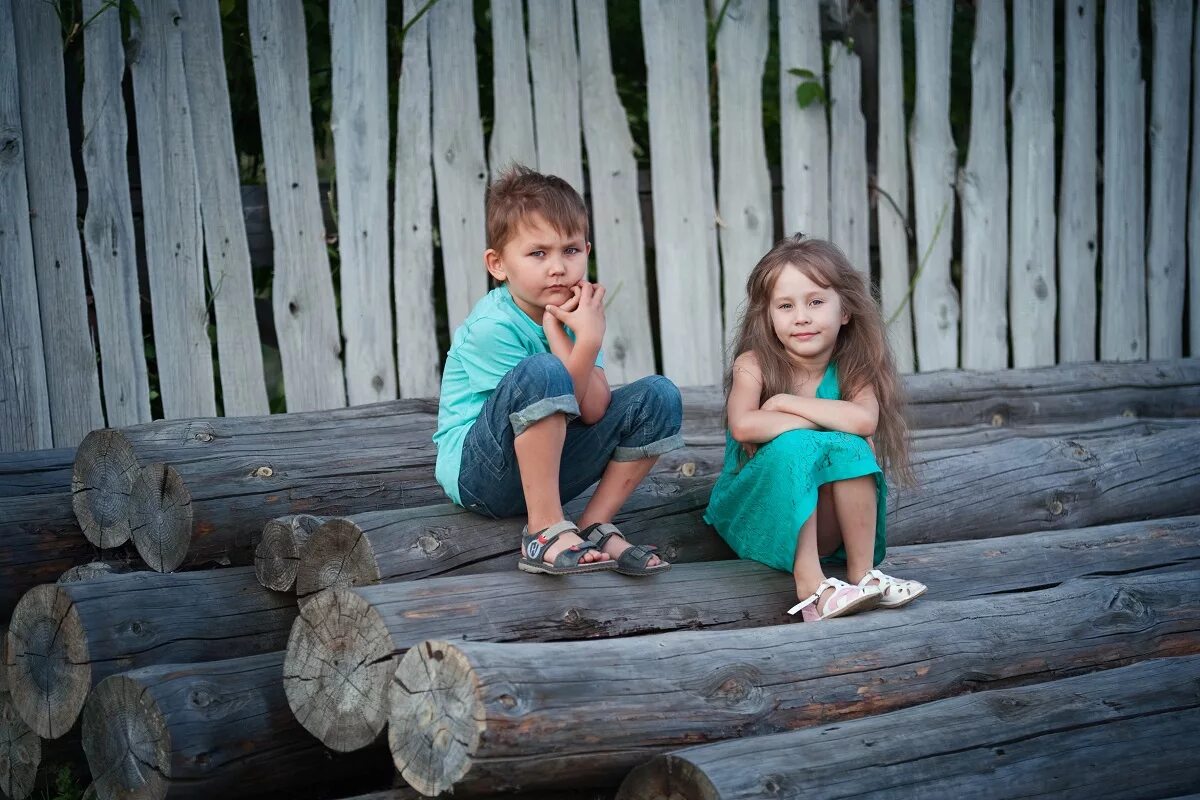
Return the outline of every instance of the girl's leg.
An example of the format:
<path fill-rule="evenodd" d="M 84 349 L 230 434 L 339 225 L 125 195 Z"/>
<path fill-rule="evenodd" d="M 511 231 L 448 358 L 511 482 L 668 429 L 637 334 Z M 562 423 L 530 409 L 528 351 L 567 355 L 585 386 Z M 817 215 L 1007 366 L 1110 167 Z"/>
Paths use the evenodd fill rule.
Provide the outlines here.
<path fill-rule="evenodd" d="M 609 461 L 595 492 L 590 499 L 578 523 L 581 529 L 593 523 L 610 522 L 628 498 L 649 472 L 657 460 L 658 455 L 632 461 Z M 604 552 L 614 559 L 618 558 L 631 544 L 619 536 L 612 536 L 604 544 Z M 660 563 L 658 556 L 652 556 L 645 566 L 653 567 Z"/>
<path fill-rule="evenodd" d="M 842 535 L 840 525 L 838 521 L 836 507 L 831 484 L 823 484 L 818 488 L 817 521 L 817 537 L 818 553 L 822 558 L 833 554 L 842 544 Z"/>
<path fill-rule="evenodd" d="M 847 558 L 847 580 L 851 583 L 857 583 L 873 566 L 873 561 L 877 516 L 877 487 L 875 477 L 869 475 L 835 482 L 830 487 L 836 516 Z"/>
<path fill-rule="evenodd" d="M 818 513 L 814 512 L 803 525 L 800 530 L 794 559 L 793 572 L 798 599 L 802 600 L 813 594 L 817 588 L 826 578 L 821 567 L 818 549 Z M 827 589 L 818 601 L 818 607 L 821 608 L 833 590 Z"/>
<path fill-rule="evenodd" d="M 553 414 L 527 427 L 514 441 L 528 517 L 529 532 L 541 531 L 564 519 L 559 494 L 559 465 L 566 434 L 566 420 L 562 414 Z M 545 553 L 543 559 L 551 564 L 559 553 L 583 540 L 572 532 L 561 535 Z M 608 555 L 592 551 L 584 554 L 580 563 L 608 560 Z"/>

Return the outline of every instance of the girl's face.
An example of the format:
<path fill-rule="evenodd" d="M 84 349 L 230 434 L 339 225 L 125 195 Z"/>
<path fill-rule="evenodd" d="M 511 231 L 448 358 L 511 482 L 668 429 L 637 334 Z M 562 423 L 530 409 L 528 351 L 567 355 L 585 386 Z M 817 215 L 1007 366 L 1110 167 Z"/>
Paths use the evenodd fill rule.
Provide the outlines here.
<path fill-rule="evenodd" d="M 835 346 L 841 327 L 849 321 L 849 315 L 843 311 L 841 298 L 834 289 L 821 287 L 798 268 L 790 264 L 781 270 L 772 289 L 769 307 L 773 330 L 789 355 L 800 363 L 827 362 Z"/>

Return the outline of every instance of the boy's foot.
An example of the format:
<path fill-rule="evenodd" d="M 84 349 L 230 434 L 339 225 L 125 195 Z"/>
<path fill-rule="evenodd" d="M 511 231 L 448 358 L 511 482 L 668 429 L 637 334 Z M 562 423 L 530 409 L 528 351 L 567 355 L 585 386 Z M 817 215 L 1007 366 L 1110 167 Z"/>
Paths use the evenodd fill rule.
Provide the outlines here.
<path fill-rule="evenodd" d="M 668 571 L 672 565 L 654 554 L 655 547 L 651 545 L 633 545 L 626 540 L 624 536 L 616 526 L 610 523 L 594 523 L 584 528 L 580 535 L 614 559 L 617 572 L 628 575 L 641 576 Z"/>
<path fill-rule="evenodd" d="M 879 604 L 879 608 L 897 608 L 908 604 L 926 592 L 927 588 L 924 584 L 914 580 L 900 579 L 887 575 L 875 568 L 867 571 L 857 585 L 861 587 L 875 586 L 880 590 L 882 598 Z"/>
<path fill-rule="evenodd" d="M 517 566 L 522 571 L 557 575 L 592 572 L 612 569 L 616 565 L 592 543 L 583 541 L 579 535 L 578 528 L 571 522 L 564 520 L 534 533 L 530 533 L 527 525 L 522 532 L 522 555 Z"/>

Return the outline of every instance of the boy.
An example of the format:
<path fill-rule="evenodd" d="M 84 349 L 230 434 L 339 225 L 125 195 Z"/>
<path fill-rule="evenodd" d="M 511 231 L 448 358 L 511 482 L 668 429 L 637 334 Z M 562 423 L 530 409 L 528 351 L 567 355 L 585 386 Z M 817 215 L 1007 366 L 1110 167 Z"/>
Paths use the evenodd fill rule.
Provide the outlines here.
<path fill-rule="evenodd" d="M 581 196 L 563 180 L 516 165 L 489 188 L 486 206 L 487 244 L 483 262 L 500 286 L 481 299 L 454 335 L 443 375 L 437 434 L 437 479 L 454 503 L 495 518 L 527 513 L 518 568 L 528 572 L 566 574 L 613 569 L 632 576 L 666 571 L 671 566 L 653 554 L 653 547 L 631 546 L 610 521 L 661 454 L 681 447 L 682 405 L 678 389 L 665 377 L 651 376 L 610 392 L 600 350 L 605 328 L 604 287 L 587 282 L 588 216 Z M 599 484 L 577 525 L 563 518 L 562 502 L 576 497 L 599 478 Z"/>

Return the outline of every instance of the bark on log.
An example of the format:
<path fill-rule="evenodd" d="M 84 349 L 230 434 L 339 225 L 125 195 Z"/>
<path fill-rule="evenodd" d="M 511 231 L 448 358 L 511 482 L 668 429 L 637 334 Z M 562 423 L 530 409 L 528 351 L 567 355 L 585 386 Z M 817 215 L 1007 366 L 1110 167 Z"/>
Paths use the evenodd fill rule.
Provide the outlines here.
<path fill-rule="evenodd" d="M 252 542 L 268 519 L 290 513 L 344 513 L 354 510 L 420 505 L 445 500 L 431 472 L 436 452 L 430 437 L 436 425 L 436 405 L 430 400 L 405 400 L 333 411 L 254 417 L 160 421 L 118 430 L 93 431 L 79 447 L 72 486 L 74 508 L 88 539 L 110 547 L 123 541 L 134 525 L 143 524 L 146 540 L 138 550 L 151 566 L 176 567 L 169 558 L 185 551 L 189 565 L 211 560 L 251 563 Z M 151 472 L 139 487 L 140 467 L 169 464 L 169 469 Z"/>
<path fill-rule="evenodd" d="M 160 665 L 133 670 L 106 678 L 92 691 L 82 715 L 82 741 L 99 798 L 126 798 L 130 800 L 180 798 L 307 797 L 322 789 L 339 794 L 385 785 L 392 772 L 377 748 L 337 758 L 300 727 L 288 710 L 281 681 L 283 652 L 277 652 L 207 663 Z"/>
<path fill-rule="evenodd" d="M 479 641 L 541 641 L 600 638 L 684 629 L 730 629 L 783 623 L 795 593 L 792 576 L 749 561 L 732 560 L 705 564 L 681 565 L 652 582 L 635 583 L 613 573 L 532 583 L 513 572 L 477 578 L 445 578 L 325 592 L 303 607 L 289 638 L 283 681 L 294 716 L 315 736 L 334 750 L 347 751 L 369 746 L 386 724 L 385 692 L 397 661 L 409 647 L 424 639 L 449 638 Z M 1200 566 L 1200 516 L 1169 520 L 1008 537 L 998 540 L 901 547 L 890 552 L 885 569 L 929 584 L 931 599 L 954 599 L 1014 592 L 1055 585 L 1074 577 Z"/>
<path fill-rule="evenodd" d="M 262 538 L 255 551 L 255 572 L 261 586 L 277 591 L 290 591 L 294 589 L 300 551 L 312 533 L 325 522 L 325 518 L 304 514 L 282 516 L 268 521 L 263 529 Z"/>
<path fill-rule="evenodd" d="M 1200 447 L 1200 425 L 1138 437 L 1017 439 L 971 448 L 920 453 L 916 469 L 920 487 L 889 490 L 888 539 L 891 545 L 981 538 L 1200 512 L 1200 465 L 1189 455 Z M 519 547 L 521 519 L 489 520 L 447 505 L 425 508 L 365 514 L 331 520 L 312 535 L 302 555 L 295 586 L 302 600 L 324 589 L 441 575 L 493 572 L 511 569 Z M 728 547 L 702 519 L 714 477 L 710 474 L 694 478 L 654 476 L 634 494 L 616 520 L 633 542 L 658 544 L 664 558 L 675 563 L 730 558 Z M 570 518 L 580 510 L 583 498 L 565 508 Z"/>
<path fill-rule="evenodd" d="M 689 632 L 587 643 L 529 644 L 422 642 L 405 653 L 390 687 L 390 743 L 397 768 L 410 785 L 426 794 L 452 789 L 456 796 L 489 791 L 611 784 L 652 755 L 685 745 L 770 733 L 879 713 L 993 686 L 1008 687 L 1151 658 L 1200 653 L 1200 607 L 1189 597 L 1200 573 L 1193 571 L 1160 575 L 1075 581 L 1058 588 L 954 603 L 924 602 L 898 613 L 875 612 L 819 624 L 720 632 Z"/>
<path fill-rule="evenodd" d="M 251 568 L 168 575 L 142 572 L 82 583 L 38 586 L 26 593 L 14 610 L 8 633 L 5 660 L 12 693 L 20 715 L 41 737 L 57 738 L 71 729 L 91 689 L 107 676 L 138 667 L 164 663 L 191 663 L 282 650 L 295 613 L 295 598 L 259 587 Z"/>
<path fill-rule="evenodd" d="M 888 796 L 1025 798 L 1046 793 L 1058 796 L 1084 795 L 1089 798 L 1172 797 L 1200 786 L 1200 762 L 1195 758 L 1193 732 L 1200 723 L 1200 707 L 1194 687 L 1200 659 L 1193 656 L 1152 661 L 1031 686 L 982 692 L 842 724 L 699 746 L 655 758 L 634 770 L 622 784 L 617 800 L 712 800 L 779 795 L 837 798 Z M 915 736 L 896 735 L 905 730 L 920 732 Z"/>

